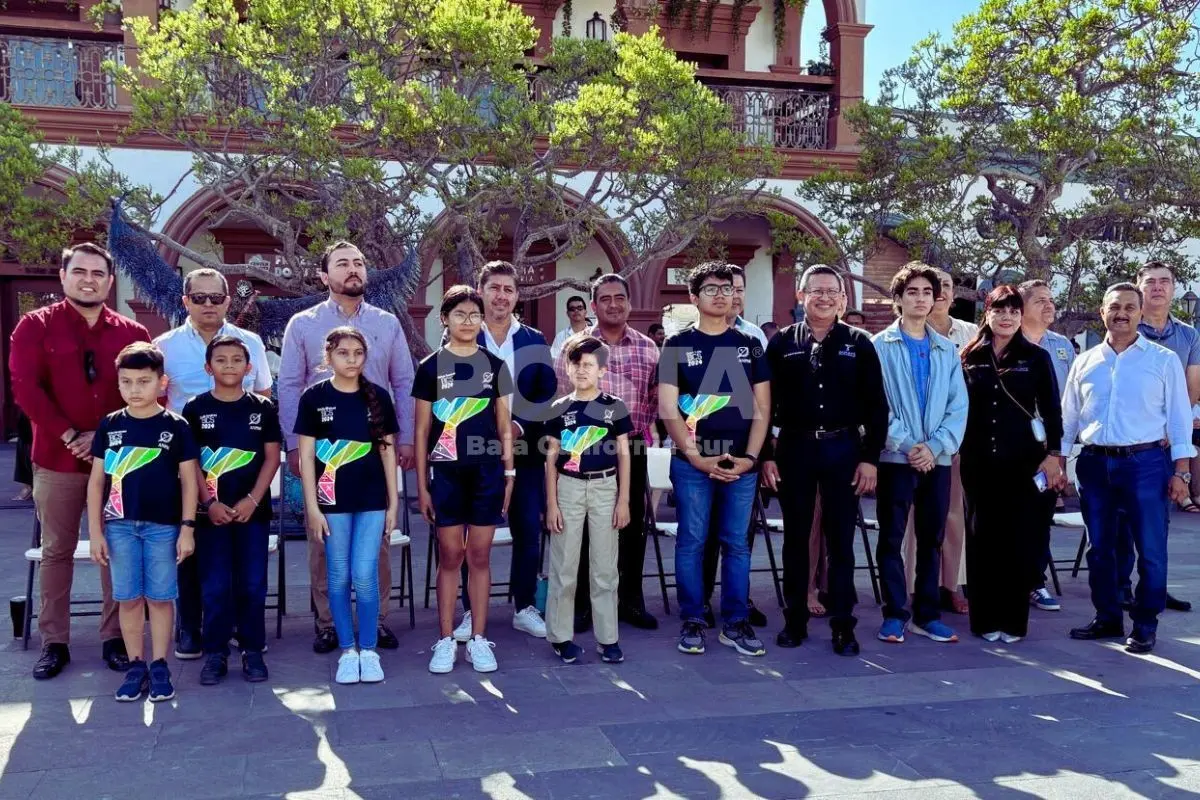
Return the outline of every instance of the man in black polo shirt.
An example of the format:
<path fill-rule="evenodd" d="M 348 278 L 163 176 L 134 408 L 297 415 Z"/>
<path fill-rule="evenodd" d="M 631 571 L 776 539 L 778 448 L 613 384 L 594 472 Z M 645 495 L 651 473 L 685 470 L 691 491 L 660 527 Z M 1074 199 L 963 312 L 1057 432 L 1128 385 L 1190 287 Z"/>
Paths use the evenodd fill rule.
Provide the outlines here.
<path fill-rule="evenodd" d="M 838 321 L 837 314 L 845 290 L 840 275 L 831 266 L 813 265 L 806 270 L 799 281 L 798 298 L 805 310 L 805 321 L 784 328 L 769 343 L 767 354 L 772 376 L 773 421 L 778 428 L 774 460 L 763 464 L 764 481 L 779 492 L 785 528 L 783 554 L 786 625 L 775 640 L 780 647 L 796 647 L 807 637 L 809 560 L 808 541 L 818 486 L 822 504 L 822 525 L 829 557 L 829 608 L 835 653 L 855 656 L 860 650 L 854 635 L 853 605 L 855 601 L 853 540 L 859 496 L 875 489 L 878 458 L 886 439 L 888 409 L 878 355 L 867 333 Z"/>

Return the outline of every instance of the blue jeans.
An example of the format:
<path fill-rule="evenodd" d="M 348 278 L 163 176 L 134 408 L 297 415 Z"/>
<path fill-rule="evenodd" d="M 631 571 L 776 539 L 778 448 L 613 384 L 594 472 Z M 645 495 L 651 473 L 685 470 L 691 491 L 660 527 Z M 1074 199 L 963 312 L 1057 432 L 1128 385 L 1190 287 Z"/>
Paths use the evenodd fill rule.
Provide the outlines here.
<path fill-rule="evenodd" d="M 950 466 L 936 466 L 929 472 L 921 473 L 906 464 L 884 463 L 878 465 L 877 512 L 879 524 L 879 537 L 876 554 L 884 602 L 883 619 L 914 620 L 919 627 L 940 618 L 939 589 L 940 557 L 949 507 L 952 475 Z M 902 545 L 910 510 L 913 510 L 916 545 L 916 572 L 911 614 L 906 608 L 908 599 Z M 1022 576 L 1013 576 L 1013 580 L 1022 580 Z"/>
<path fill-rule="evenodd" d="M 355 592 L 360 629 L 358 644 L 360 648 L 369 650 L 376 648 L 379 609 L 378 564 L 385 517 L 385 510 L 361 512 L 326 514 L 330 534 L 325 543 L 328 589 L 331 614 L 341 649 L 355 647 L 355 639 L 350 594 L 352 583 Z"/>
<path fill-rule="evenodd" d="M 206 654 L 229 655 L 228 643 L 236 626 L 242 648 L 248 652 L 261 652 L 265 644 L 265 608 L 270 522 L 256 521 L 215 526 L 205 522 L 200 523 L 196 538 L 196 551 L 193 559 L 197 562 L 203 597 L 203 647 Z"/>
<path fill-rule="evenodd" d="M 143 597 L 152 601 L 174 601 L 178 595 L 176 564 L 179 527 L 157 523 L 122 519 L 105 522 L 104 535 L 109 551 L 114 601 L 133 601 Z"/>
<path fill-rule="evenodd" d="M 1112 457 L 1090 452 L 1086 448 L 1078 459 L 1076 472 L 1082 512 L 1090 540 L 1088 552 L 1089 582 L 1097 619 L 1105 623 L 1120 623 L 1123 619 L 1120 603 L 1117 543 L 1123 517 L 1136 551 L 1138 579 L 1131 616 L 1136 629 L 1144 633 L 1156 632 L 1158 616 L 1166 606 L 1167 538 L 1169 511 L 1167 485 L 1174 468 L 1168 452 L 1158 448 L 1142 451 L 1126 457 Z"/>
<path fill-rule="evenodd" d="M 681 620 L 704 622 L 703 554 L 705 542 L 710 530 L 710 519 L 715 517 L 713 528 L 721 543 L 721 615 L 726 625 L 748 619 L 748 603 L 750 556 L 748 530 L 758 479 L 757 472 L 746 473 L 730 484 L 712 479 L 682 458 L 674 457 L 671 462 L 670 473 L 677 503 L 678 530 L 675 555 L 677 590 Z"/>

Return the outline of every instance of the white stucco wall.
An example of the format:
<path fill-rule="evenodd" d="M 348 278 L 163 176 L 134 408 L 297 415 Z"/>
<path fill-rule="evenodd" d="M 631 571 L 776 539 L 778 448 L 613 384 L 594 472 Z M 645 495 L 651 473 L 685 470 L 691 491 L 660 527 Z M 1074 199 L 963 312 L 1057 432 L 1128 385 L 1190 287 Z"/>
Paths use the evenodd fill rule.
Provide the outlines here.
<path fill-rule="evenodd" d="M 760 0 L 761 9 L 747 31 L 744 45 L 746 49 L 745 56 L 745 70 L 749 72 L 766 71 L 775 60 L 774 19 L 773 3 L 768 0 Z"/>

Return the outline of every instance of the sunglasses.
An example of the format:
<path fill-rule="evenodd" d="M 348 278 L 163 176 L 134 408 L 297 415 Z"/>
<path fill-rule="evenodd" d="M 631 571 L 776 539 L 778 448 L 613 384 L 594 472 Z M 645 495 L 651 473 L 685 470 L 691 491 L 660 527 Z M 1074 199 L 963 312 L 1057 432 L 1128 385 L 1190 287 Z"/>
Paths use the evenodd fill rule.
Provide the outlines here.
<path fill-rule="evenodd" d="M 586 306 L 573 306 L 568 308 L 568 312 L 586 311 Z"/>
<path fill-rule="evenodd" d="M 94 351 L 89 350 L 84 352 L 83 363 L 85 378 L 89 385 L 95 382 L 97 378 L 97 371 L 95 353 Z"/>
<path fill-rule="evenodd" d="M 228 295 L 221 293 L 190 293 L 188 297 L 191 303 L 198 305 L 202 305 L 206 303 L 213 305 L 220 305 L 227 299 Z"/>

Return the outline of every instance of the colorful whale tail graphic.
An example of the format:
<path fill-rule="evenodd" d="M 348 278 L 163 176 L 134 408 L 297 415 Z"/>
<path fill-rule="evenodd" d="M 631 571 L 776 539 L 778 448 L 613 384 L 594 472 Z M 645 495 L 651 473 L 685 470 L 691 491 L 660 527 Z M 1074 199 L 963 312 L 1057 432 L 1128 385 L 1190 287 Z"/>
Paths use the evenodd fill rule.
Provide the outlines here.
<path fill-rule="evenodd" d="M 727 406 L 731 400 L 731 396 L 721 395 L 684 395 L 679 398 L 679 407 L 686 416 L 685 421 L 690 437 L 694 443 L 698 424 L 700 420 Z"/>
<path fill-rule="evenodd" d="M 490 398 L 476 398 L 461 397 L 452 399 L 439 399 L 433 405 L 432 410 L 437 419 L 445 424 L 431 456 L 433 461 L 457 461 L 457 427 L 464 421 L 483 412 L 490 404 Z"/>
<path fill-rule="evenodd" d="M 124 519 L 122 484 L 123 478 L 156 459 L 161 452 L 158 448 L 136 447 L 127 446 L 114 450 L 110 449 L 105 452 L 104 461 L 104 470 L 112 479 L 108 498 L 104 508 L 105 517 L 111 519 Z"/>
<path fill-rule="evenodd" d="M 317 483 L 318 503 L 329 505 L 336 505 L 336 472 L 340 467 L 362 458 L 371 452 L 373 446 L 369 443 L 346 440 L 331 441 L 322 439 L 316 442 L 316 457 L 326 465 Z"/>
<path fill-rule="evenodd" d="M 570 457 L 564 466 L 565 471 L 580 472 L 580 462 L 582 454 L 589 448 L 604 439 L 608 432 L 608 428 L 589 425 L 573 431 L 563 430 L 561 436 L 563 449 L 570 453 Z"/>
<path fill-rule="evenodd" d="M 221 447 L 214 451 L 210 448 L 204 446 L 201 451 L 201 464 L 205 473 L 206 485 L 211 498 L 217 501 L 217 486 L 219 477 L 230 472 L 248 465 L 254 460 L 254 452 L 227 447 Z"/>

